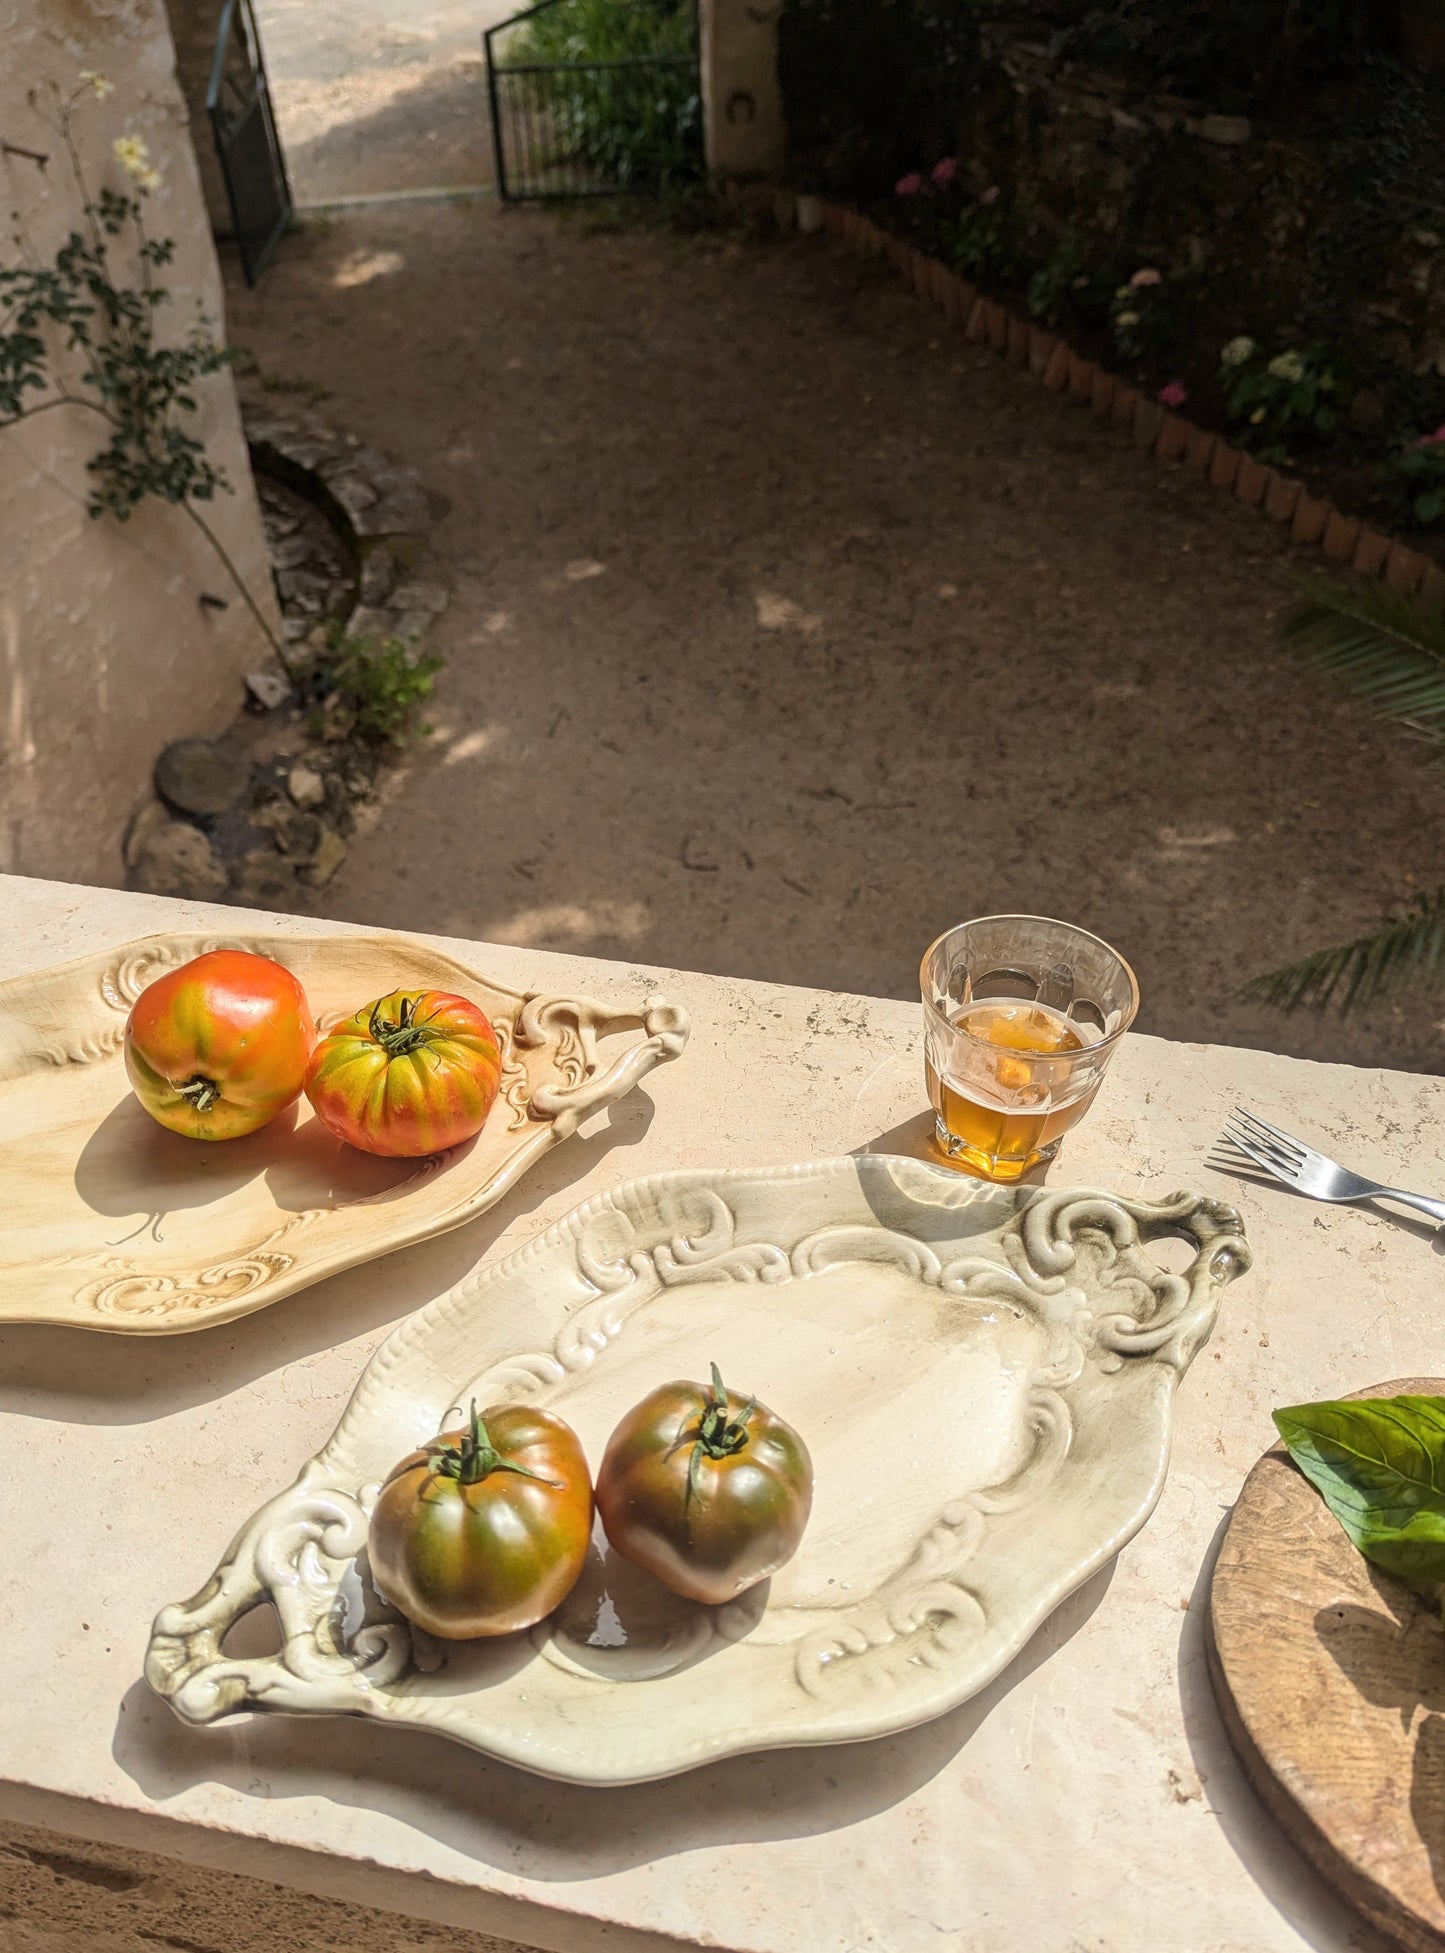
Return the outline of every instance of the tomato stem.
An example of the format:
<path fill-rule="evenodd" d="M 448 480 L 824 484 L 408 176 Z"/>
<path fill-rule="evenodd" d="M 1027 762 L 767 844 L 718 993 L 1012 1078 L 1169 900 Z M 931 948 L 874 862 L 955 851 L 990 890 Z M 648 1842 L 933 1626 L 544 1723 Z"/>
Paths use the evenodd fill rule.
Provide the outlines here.
<path fill-rule="evenodd" d="M 403 998 L 397 1020 L 394 1024 L 381 1017 L 381 1000 L 372 1008 L 368 1026 L 370 1034 L 382 1047 L 389 1058 L 403 1056 L 431 1042 L 434 1034 L 430 1027 L 416 1024 L 414 1020 L 415 1003 L 413 998 Z"/>
<path fill-rule="evenodd" d="M 177 1088 L 178 1095 L 189 1103 L 198 1114 L 208 1113 L 221 1098 L 221 1089 L 217 1082 L 199 1073 L 185 1084 Z"/>
<path fill-rule="evenodd" d="M 690 1501 L 699 1492 L 702 1458 L 720 1459 L 734 1455 L 743 1449 L 748 1441 L 747 1424 L 756 1407 L 756 1397 L 751 1397 L 736 1418 L 730 1419 L 728 1413 L 728 1395 L 717 1364 L 711 1364 L 711 1396 L 701 1414 L 694 1438 L 688 1473 L 688 1496 Z"/>
<path fill-rule="evenodd" d="M 505 1471 L 531 1478 L 558 1490 L 564 1489 L 560 1483 L 502 1456 L 492 1444 L 473 1398 L 470 1405 L 469 1428 L 457 1438 L 438 1439 L 424 1448 L 433 1472 L 440 1476 L 455 1478 L 462 1486 L 478 1483 L 495 1471 Z"/>

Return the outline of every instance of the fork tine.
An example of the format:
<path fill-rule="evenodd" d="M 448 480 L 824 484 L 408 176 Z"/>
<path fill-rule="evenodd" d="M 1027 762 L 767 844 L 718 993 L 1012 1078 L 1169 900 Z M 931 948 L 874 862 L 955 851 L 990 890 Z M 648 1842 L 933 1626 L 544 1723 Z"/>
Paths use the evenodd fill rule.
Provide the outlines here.
<path fill-rule="evenodd" d="M 1298 1164 L 1300 1158 L 1283 1145 L 1235 1117 L 1226 1123 L 1225 1137 L 1244 1150 L 1267 1153 L 1282 1160 Z"/>
<path fill-rule="evenodd" d="M 1242 1137 L 1227 1131 L 1223 1143 L 1233 1147 L 1253 1165 L 1276 1178 L 1283 1179 L 1293 1179 L 1295 1168 L 1281 1156 L 1276 1155 L 1248 1137 Z"/>
<path fill-rule="evenodd" d="M 1247 1121 L 1270 1139 L 1303 1157 L 1311 1150 L 1302 1142 L 1272 1125 L 1268 1122 L 1242 1108 L 1236 1107 L 1235 1111 L 1237 1116 Z"/>

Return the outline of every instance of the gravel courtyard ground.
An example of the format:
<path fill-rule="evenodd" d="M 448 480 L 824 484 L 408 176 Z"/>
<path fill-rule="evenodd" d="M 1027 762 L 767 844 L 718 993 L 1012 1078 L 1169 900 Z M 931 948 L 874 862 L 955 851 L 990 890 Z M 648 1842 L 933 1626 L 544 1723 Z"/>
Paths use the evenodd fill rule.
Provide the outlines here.
<path fill-rule="evenodd" d="M 1008 908 L 1063 914 L 1097 930 L 1135 961 L 1145 998 L 1141 1029 L 1375 1064 L 1439 1068 L 1441 1004 L 1410 1000 L 1346 1022 L 1281 1016 L 1236 1000 L 1244 977 L 1373 926 L 1387 909 L 1445 880 L 1445 789 L 1401 735 L 1329 696 L 1273 643 L 1291 553 L 1273 528 L 948 333 L 937 315 L 821 241 L 609 228 L 486 202 L 383 207 L 315 220 L 286 244 L 257 292 L 231 286 L 229 332 L 271 374 L 327 390 L 322 412 L 422 471 L 444 510 L 434 540 L 456 593 L 435 640 L 449 661 L 424 741 L 319 905 L 344 917 L 892 995 L 910 995 L 922 946 L 958 917 Z"/>

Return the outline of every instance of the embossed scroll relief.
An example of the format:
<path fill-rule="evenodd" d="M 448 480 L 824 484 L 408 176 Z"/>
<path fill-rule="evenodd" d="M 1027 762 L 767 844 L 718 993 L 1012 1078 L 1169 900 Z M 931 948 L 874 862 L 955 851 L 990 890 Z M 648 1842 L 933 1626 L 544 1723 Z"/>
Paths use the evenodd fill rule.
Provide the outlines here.
<path fill-rule="evenodd" d="M 358 1714 L 435 1730 L 543 1774 L 593 1785 L 646 1780 L 740 1751 L 877 1736 L 943 1713 L 991 1680 L 1051 1610 L 1144 1523 L 1163 1486 L 1174 1385 L 1210 1332 L 1223 1286 L 1250 1261 L 1235 1212 L 1185 1192 L 1156 1205 L 1090 1193 L 989 1187 L 917 1161 L 878 1156 L 763 1171 L 680 1172 L 633 1183 L 585 1205 L 504 1261 L 480 1268 L 402 1325 L 373 1358 L 331 1443 L 245 1527 L 202 1592 L 157 1617 L 145 1671 L 152 1686 L 196 1724 L 242 1709 Z M 795 1426 L 814 1458 L 814 1510 L 798 1554 L 768 1582 L 720 1608 L 680 1600 L 600 1547 L 567 1602 L 528 1636 L 443 1644 L 410 1627 L 376 1596 L 365 1559 L 368 1514 L 388 1469 L 468 1404 L 527 1400 L 554 1410 L 578 1431 L 594 1467 L 620 1415 L 661 1381 L 706 1375 L 711 1361 Z M 221 1641 L 237 1618 L 268 1601 L 280 1616 L 281 1652 L 252 1658 L 224 1654 Z M 1166 1272 L 1144 1245 L 1170 1233 L 1191 1238 L 1199 1251 L 1185 1273 Z"/>
<path fill-rule="evenodd" d="M 415 938 L 376 935 L 295 937 L 278 935 L 159 936 L 0 985 L 0 1079 L 6 1115 L 0 1133 L 0 1320 L 32 1320 L 152 1335 L 198 1329 L 248 1313 L 337 1271 L 465 1222 L 495 1203 L 547 1148 L 569 1135 L 587 1114 L 625 1094 L 655 1065 L 680 1053 L 687 1039 L 686 1013 L 654 997 L 639 1012 L 583 999 L 514 993 Z M 502 1041 L 502 1088 L 481 1132 L 466 1144 L 423 1160 L 385 1160 L 347 1148 L 315 1120 L 304 1101 L 256 1134 L 211 1145 L 163 1130 L 143 1111 L 131 1092 L 120 1051 L 127 1013 L 142 989 L 163 972 L 217 946 L 246 948 L 281 961 L 299 977 L 323 1029 L 390 989 L 430 987 L 464 994 L 487 1011 Z M 636 1026 L 643 1038 L 605 1051 L 598 1041 Z"/>

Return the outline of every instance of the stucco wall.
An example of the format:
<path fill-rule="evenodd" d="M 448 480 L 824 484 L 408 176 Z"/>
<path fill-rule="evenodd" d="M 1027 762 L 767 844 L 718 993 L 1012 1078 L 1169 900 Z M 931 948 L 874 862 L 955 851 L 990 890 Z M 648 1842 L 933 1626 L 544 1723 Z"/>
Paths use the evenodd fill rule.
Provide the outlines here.
<path fill-rule="evenodd" d="M 183 512 L 150 498 L 123 524 L 86 514 L 87 460 L 103 443 L 104 423 L 82 408 L 63 407 L 0 434 L 0 869 L 110 884 L 121 880 L 119 839 L 127 818 L 144 794 L 155 754 L 173 736 L 220 732 L 241 704 L 240 675 L 263 661 L 265 643 L 209 548 Z M 164 313 L 181 334 L 200 310 L 222 338 L 222 288 L 162 0 L 0 0 L 0 138 L 52 153 L 43 174 L 23 158 L 0 158 L 0 193 L 45 259 L 79 220 L 78 200 L 57 140 L 33 118 L 26 92 L 55 83 L 70 91 L 87 68 L 114 82 L 111 96 L 77 103 L 75 132 L 93 187 L 120 180 L 110 143 L 125 131 L 142 136 L 163 179 L 147 210 L 151 234 L 176 240 L 175 261 L 162 275 L 174 298 Z M 205 511 L 238 568 L 271 613 L 275 603 L 231 377 L 225 371 L 201 383 L 195 429 L 235 487 Z M 0 232 L 0 264 L 15 261 L 8 221 Z M 201 606 L 203 593 L 226 599 L 224 611 Z"/>

